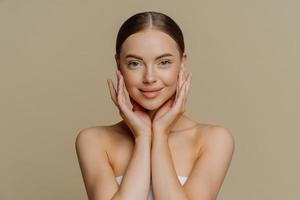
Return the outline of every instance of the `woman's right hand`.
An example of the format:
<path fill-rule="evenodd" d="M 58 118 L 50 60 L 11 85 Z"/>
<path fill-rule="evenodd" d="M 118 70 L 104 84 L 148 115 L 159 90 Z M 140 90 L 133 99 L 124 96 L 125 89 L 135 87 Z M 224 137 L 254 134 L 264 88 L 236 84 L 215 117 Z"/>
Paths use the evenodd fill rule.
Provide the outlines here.
<path fill-rule="evenodd" d="M 111 98 L 114 103 L 118 108 L 121 116 L 124 120 L 127 125 L 136 139 L 139 136 L 146 136 L 151 138 L 151 120 L 147 113 L 145 113 L 143 108 L 139 105 L 130 97 L 130 100 L 133 106 L 132 110 L 129 108 L 126 102 L 125 88 L 124 81 L 123 77 L 120 71 L 117 68 L 116 72 L 117 78 L 117 89 L 114 85 L 112 80 L 110 79 L 107 80 L 108 85 L 111 97 Z"/>

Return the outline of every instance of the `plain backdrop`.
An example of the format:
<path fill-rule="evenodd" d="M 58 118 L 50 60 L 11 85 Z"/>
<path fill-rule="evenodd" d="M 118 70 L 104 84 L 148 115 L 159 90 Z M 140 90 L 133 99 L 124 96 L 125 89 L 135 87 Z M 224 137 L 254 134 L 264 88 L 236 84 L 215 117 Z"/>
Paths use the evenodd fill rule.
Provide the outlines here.
<path fill-rule="evenodd" d="M 237 0 L 219 1 L 133 1 L 51 0 L 46 1 L 30 0 L 0 0 L 0 87 L 1 91 L 0 108 L 0 155 L 1 159 L 0 172 L 0 200 L 82 200 L 87 198 L 75 150 L 75 139 L 80 130 L 88 127 L 113 124 L 121 119 L 115 106 L 111 101 L 106 83 L 107 77 L 116 80 L 114 72 L 116 66 L 114 58 L 115 42 L 117 32 L 122 22 L 135 13 L 145 11 L 160 11 L 172 17 L 180 26 L 184 34 L 188 59 L 186 67 L 194 75 L 187 104 L 187 115 L 201 123 L 217 124 L 228 128 L 235 138 L 236 148 L 232 162 L 218 197 L 222 200 L 293 200 L 299 198 L 300 159 L 299 155 L 300 83 L 300 50 L 299 1 L 260 0 L 242 1 Z"/>

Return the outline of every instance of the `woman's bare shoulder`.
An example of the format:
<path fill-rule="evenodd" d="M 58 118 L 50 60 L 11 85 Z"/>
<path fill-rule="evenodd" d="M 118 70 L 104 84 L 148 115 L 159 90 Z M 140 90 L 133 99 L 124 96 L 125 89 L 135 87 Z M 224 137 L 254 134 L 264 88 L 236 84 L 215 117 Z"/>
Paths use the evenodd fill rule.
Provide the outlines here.
<path fill-rule="evenodd" d="M 87 140 L 96 142 L 102 146 L 106 147 L 110 145 L 114 142 L 116 138 L 124 137 L 126 131 L 122 125 L 122 122 L 120 122 L 110 125 L 103 125 L 87 127 L 80 130 L 76 138 L 76 143 L 80 140 Z"/>
<path fill-rule="evenodd" d="M 99 126 L 93 126 L 95 127 L 90 127 L 84 128 L 78 132 L 75 142 L 76 148 L 76 149 L 81 148 L 102 148 L 106 146 L 107 144 L 107 130 L 105 127 Z"/>
<path fill-rule="evenodd" d="M 215 124 L 204 123 L 196 122 L 196 129 L 198 133 L 200 138 L 202 139 L 204 138 L 208 139 L 208 137 L 210 137 L 217 132 L 229 132 L 227 128 L 221 125 Z"/>
<path fill-rule="evenodd" d="M 220 143 L 226 143 L 229 145 L 234 146 L 234 138 L 230 130 L 224 126 L 216 124 L 201 124 L 202 129 L 199 131 L 200 135 L 199 139 L 200 139 L 202 150 L 213 147 L 219 142 Z"/>

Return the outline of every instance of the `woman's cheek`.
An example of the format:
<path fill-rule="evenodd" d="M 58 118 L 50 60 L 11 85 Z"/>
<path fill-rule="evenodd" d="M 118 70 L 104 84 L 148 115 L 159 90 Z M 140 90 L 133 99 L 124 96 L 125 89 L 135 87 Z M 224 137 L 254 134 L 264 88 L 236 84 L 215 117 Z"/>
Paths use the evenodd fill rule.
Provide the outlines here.
<path fill-rule="evenodd" d="M 136 77 L 127 76 L 125 77 L 124 78 L 124 82 L 127 90 L 129 94 L 133 94 L 138 89 L 137 86 L 139 85 L 136 79 Z"/>
<path fill-rule="evenodd" d="M 165 84 L 168 86 L 172 86 L 177 84 L 178 73 L 167 73 L 169 74 L 165 74 L 163 80 L 165 80 Z"/>

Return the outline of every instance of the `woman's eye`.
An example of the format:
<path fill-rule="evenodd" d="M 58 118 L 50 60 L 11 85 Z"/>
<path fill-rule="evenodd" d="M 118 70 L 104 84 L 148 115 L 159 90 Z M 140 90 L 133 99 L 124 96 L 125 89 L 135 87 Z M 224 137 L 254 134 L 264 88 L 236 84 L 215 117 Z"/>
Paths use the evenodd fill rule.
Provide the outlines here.
<path fill-rule="evenodd" d="M 162 63 L 163 67 L 164 66 L 171 64 L 172 63 L 168 60 L 164 60 L 164 61 L 159 62 Z"/>
<path fill-rule="evenodd" d="M 128 66 L 132 68 L 138 68 L 140 64 L 140 62 L 134 61 L 130 61 L 129 63 L 128 61 Z M 162 61 L 158 64 L 164 67 L 170 65 L 172 62 L 168 60 L 163 60 L 165 61 Z"/>
<path fill-rule="evenodd" d="M 139 63 L 135 61 L 132 61 L 128 63 L 129 66 L 135 68 L 137 67 Z"/>

